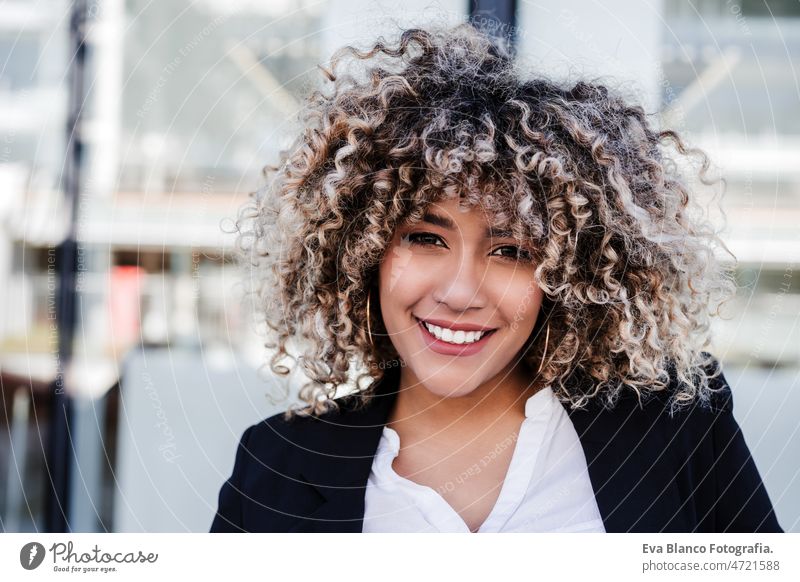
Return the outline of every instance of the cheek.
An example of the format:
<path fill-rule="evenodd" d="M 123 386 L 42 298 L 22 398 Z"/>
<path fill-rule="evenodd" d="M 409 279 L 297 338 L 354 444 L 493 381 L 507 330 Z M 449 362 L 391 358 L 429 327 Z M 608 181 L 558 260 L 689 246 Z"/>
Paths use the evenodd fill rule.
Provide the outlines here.
<path fill-rule="evenodd" d="M 501 302 L 503 315 L 509 323 L 515 323 L 515 329 L 525 332 L 532 330 L 539 312 L 543 298 L 543 292 L 533 279 L 528 277 L 513 278 L 502 290 L 503 297 Z"/>
<path fill-rule="evenodd" d="M 427 290 L 427 279 L 423 270 L 413 268 L 411 250 L 396 246 L 389 250 L 379 269 L 379 278 L 380 300 L 385 322 L 388 327 L 399 323 L 407 323 L 403 314 L 411 309 L 424 297 Z"/>
<path fill-rule="evenodd" d="M 412 258 L 413 254 L 411 249 L 404 245 L 395 242 L 390 245 L 379 268 L 382 292 L 393 292 L 403 287 L 403 284 L 408 282 L 409 276 L 413 274 L 411 267 Z"/>

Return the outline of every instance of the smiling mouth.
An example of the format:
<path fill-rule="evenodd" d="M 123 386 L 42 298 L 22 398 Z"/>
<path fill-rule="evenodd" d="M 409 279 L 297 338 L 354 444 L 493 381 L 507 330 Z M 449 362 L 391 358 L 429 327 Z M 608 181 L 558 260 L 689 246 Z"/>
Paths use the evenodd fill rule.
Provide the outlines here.
<path fill-rule="evenodd" d="M 466 331 L 462 330 L 456 331 L 431 324 L 425 321 L 415 317 L 419 324 L 423 326 L 428 332 L 438 340 L 444 342 L 454 345 L 470 345 L 475 343 L 494 333 L 496 329 L 485 331 Z"/>

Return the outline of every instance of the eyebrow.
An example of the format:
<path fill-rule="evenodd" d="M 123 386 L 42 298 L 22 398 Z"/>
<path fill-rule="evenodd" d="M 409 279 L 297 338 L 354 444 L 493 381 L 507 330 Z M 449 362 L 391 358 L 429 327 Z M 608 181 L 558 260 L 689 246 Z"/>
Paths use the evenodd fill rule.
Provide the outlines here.
<path fill-rule="evenodd" d="M 455 223 L 449 218 L 430 211 L 426 211 L 421 220 L 421 221 L 449 230 L 455 230 L 456 228 Z M 490 225 L 485 231 L 486 238 L 515 238 L 512 232 L 507 229 L 499 229 Z"/>

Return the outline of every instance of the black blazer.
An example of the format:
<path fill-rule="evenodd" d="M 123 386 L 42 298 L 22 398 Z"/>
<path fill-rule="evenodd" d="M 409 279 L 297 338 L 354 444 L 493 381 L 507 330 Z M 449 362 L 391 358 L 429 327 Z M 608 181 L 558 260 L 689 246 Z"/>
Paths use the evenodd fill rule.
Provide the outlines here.
<path fill-rule="evenodd" d="M 712 381 L 721 389 L 709 406 L 694 405 L 670 418 L 665 407 L 668 397 L 657 394 L 639 403 L 634 393 L 621 397 L 613 410 L 605 409 L 593 399 L 586 409 L 566 409 L 582 444 L 597 504 L 607 532 L 782 532 L 767 493 L 739 427 L 732 414 L 731 391 L 722 375 Z M 338 400 L 342 410 L 317 417 L 297 417 L 287 423 L 279 413 L 246 429 L 239 444 L 231 477 L 223 484 L 210 532 L 362 532 L 366 484 L 381 434 L 393 406 L 399 383 L 399 368 L 390 368 L 376 388 L 375 396 L 367 407 L 355 411 L 352 395 Z"/>

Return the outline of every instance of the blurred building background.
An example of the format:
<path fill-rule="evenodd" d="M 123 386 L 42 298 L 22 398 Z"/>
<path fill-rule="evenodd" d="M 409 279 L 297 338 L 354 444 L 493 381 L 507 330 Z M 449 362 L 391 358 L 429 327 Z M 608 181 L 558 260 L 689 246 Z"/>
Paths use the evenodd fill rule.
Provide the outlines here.
<path fill-rule="evenodd" d="M 208 531 L 218 490 L 232 468 L 234 449 L 244 427 L 287 406 L 267 398 L 279 382 L 259 368 L 267 358 L 247 301 L 243 300 L 241 275 L 231 262 L 233 218 L 249 193 L 261 185 L 261 167 L 275 160 L 297 130 L 294 117 L 304 96 L 321 81 L 317 67 L 344 43 L 366 44 L 380 34 L 395 38 L 401 27 L 473 20 L 514 38 L 520 63 L 559 78 L 604 77 L 642 101 L 660 123 L 676 128 L 692 143 L 708 151 L 726 179 L 724 240 L 738 259 L 739 295 L 716 326 L 714 351 L 722 360 L 735 395 L 736 413 L 785 529 L 800 532 L 800 435 L 792 413 L 800 404 L 800 78 L 800 3 L 788 0 L 671 0 L 584 2 L 580 0 L 479 3 L 458 0 L 391 2 L 214 0 L 151 2 L 143 0 L 95 0 L 88 3 L 86 85 L 80 136 L 85 146 L 78 214 L 77 324 L 74 353 L 65 378 L 76 409 L 69 445 L 75 457 L 69 488 L 69 520 L 72 531 Z M 51 424 L 52 385 L 59 367 L 55 319 L 57 278 L 55 247 L 67 233 L 69 215 L 64 195 L 71 54 L 69 38 L 70 2 L 9 0 L 0 5 L 0 284 L 0 369 L 3 399 L 0 420 L 0 531 L 43 531 L 47 473 L 43 451 Z"/>

